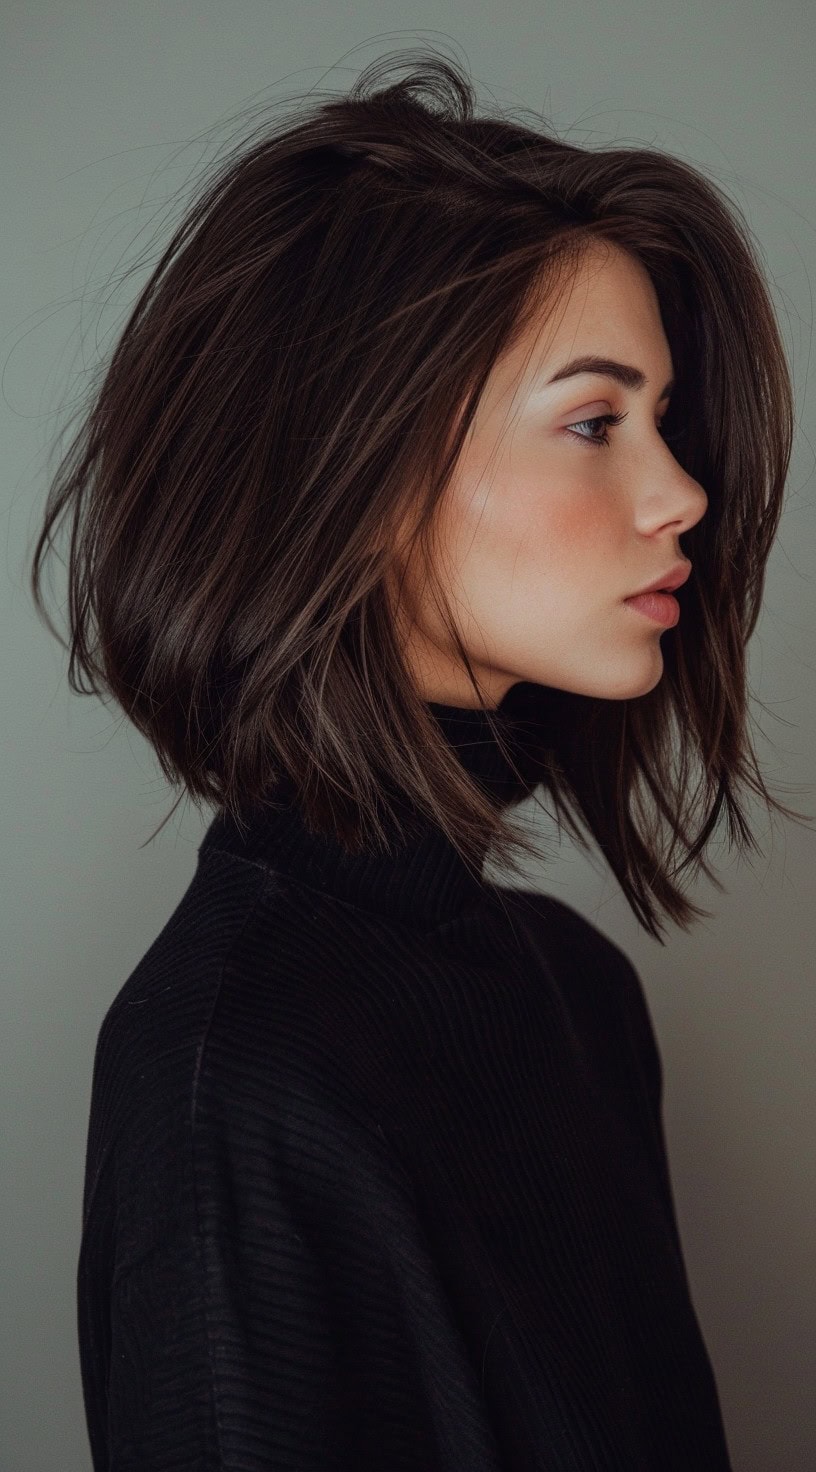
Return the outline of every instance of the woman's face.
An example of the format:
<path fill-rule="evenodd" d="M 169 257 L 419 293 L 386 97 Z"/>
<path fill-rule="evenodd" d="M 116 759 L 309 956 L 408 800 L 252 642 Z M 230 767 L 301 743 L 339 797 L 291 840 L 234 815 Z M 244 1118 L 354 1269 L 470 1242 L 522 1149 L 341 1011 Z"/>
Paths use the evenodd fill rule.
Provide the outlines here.
<path fill-rule="evenodd" d="M 515 682 L 528 681 L 600 698 L 625 699 L 649 692 L 660 680 L 663 668 L 660 638 L 665 629 L 623 601 L 686 559 L 679 538 L 700 520 L 708 507 L 705 491 L 677 462 L 659 429 L 673 367 L 654 288 L 641 263 L 615 246 L 595 243 L 549 323 L 542 314 L 491 373 L 439 516 L 440 574 L 488 705 L 496 706 Z M 475 695 L 428 588 L 413 582 L 410 563 L 400 598 L 409 618 L 406 655 L 424 699 L 472 707 Z M 591 354 L 638 368 L 645 378 L 642 388 L 624 387 L 607 373 L 585 372 L 551 381 L 568 361 Z M 626 415 L 618 426 L 592 422 L 609 413 Z"/>

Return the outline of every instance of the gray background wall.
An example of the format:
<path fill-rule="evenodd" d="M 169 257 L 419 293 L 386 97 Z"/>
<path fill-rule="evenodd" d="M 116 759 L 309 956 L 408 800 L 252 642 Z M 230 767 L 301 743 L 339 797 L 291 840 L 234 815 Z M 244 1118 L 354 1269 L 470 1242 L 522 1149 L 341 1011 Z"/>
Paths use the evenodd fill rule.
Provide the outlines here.
<path fill-rule="evenodd" d="M 160 6 L 139 0 L 6 1 L 0 25 L 0 170 L 3 222 L 0 338 L 2 441 L 0 472 L 5 550 L 0 587 L 2 710 L 2 1038 L 3 1146 L 2 1467 L 10 1472 L 88 1472 L 75 1337 L 74 1279 L 93 1046 L 101 1015 L 179 900 L 192 875 L 204 820 L 182 807 L 150 846 L 141 848 L 173 801 L 148 747 L 117 711 L 67 691 L 63 655 L 37 620 L 25 589 L 25 556 L 45 496 L 44 454 L 80 388 L 79 374 L 108 343 L 145 273 L 139 269 L 114 293 L 110 282 L 160 229 L 163 205 L 223 140 L 218 124 L 243 107 L 322 85 L 345 87 L 376 54 L 428 41 L 465 59 L 486 102 L 537 107 L 579 143 L 650 143 L 673 151 L 711 173 L 739 204 L 762 245 L 796 383 L 798 430 L 786 510 L 770 566 L 764 614 L 750 649 L 759 745 L 770 781 L 806 784 L 793 803 L 812 810 L 816 716 L 814 668 L 816 530 L 813 441 L 816 407 L 810 366 L 816 230 L 815 9 L 805 0 L 715 3 L 633 0 L 583 4 L 568 0 L 413 0 L 270 4 L 257 0 Z M 715 913 L 688 934 L 672 931 L 665 950 L 642 933 L 599 860 L 589 862 L 566 840 L 531 882 L 566 899 L 625 947 L 643 979 L 665 1063 L 667 1132 L 690 1281 L 719 1386 L 737 1472 L 806 1472 L 816 1466 L 816 1283 L 814 1279 L 814 982 L 815 834 L 755 811 L 766 852 L 738 866 L 721 843 L 714 851 L 727 894 L 701 884 L 692 894 Z"/>

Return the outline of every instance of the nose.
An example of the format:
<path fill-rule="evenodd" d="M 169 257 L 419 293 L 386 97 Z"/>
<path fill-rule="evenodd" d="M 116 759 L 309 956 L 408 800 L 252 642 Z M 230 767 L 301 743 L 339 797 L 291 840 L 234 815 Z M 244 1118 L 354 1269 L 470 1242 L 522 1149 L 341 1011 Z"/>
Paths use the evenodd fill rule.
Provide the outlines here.
<path fill-rule="evenodd" d="M 641 495 L 638 499 L 638 529 L 645 534 L 650 534 L 664 526 L 671 526 L 678 536 L 689 530 L 702 519 L 708 507 L 708 497 L 702 485 L 683 468 L 664 444 L 665 457 L 657 467 L 653 460 L 645 467 L 641 486 Z"/>

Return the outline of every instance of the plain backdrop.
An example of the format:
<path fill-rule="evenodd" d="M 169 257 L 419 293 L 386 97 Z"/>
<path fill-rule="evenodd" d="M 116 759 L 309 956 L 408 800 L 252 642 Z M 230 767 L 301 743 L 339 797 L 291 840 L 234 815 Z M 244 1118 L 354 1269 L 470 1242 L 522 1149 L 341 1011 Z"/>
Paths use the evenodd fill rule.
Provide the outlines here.
<path fill-rule="evenodd" d="M 162 238 L 164 215 L 223 143 L 237 113 L 320 87 L 345 89 L 376 55 L 427 44 L 466 63 L 484 106 L 537 108 L 561 135 L 588 146 L 650 144 L 676 153 L 714 177 L 744 213 L 761 247 L 796 386 L 797 436 L 784 517 L 769 567 L 764 612 L 750 647 L 756 737 L 766 776 L 799 809 L 816 810 L 814 382 L 810 372 L 816 244 L 815 8 L 807 1 L 616 0 L 606 4 L 546 0 L 391 0 L 155 4 L 142 0 L 6 0 L 0 23 L 2 242 L 0 246 L 0 477 L 5 557 L 0 568 L 2 692 L 2 1076 L 3 1131 L 2 1472 L 90 1472 L 75 1331 L 75 1276 L 93 1049 L 104 1010 L 174 909 L 192 877 L 206 819 L 188 804 L 143 848 L 174 799 L 147 745 L 116 708 L 68 691 L 64 655 L 37 618 L 27 591 L 27 559 L 46 493 L 46 454 L 134 297 Z M 664 948 L 641 931 L 604 865 L 552 834 L 552 859 L 528 880 L 574 905 L 626 950 L 642 977 L 664 1060 L 666 1125 L 677 1204 L 693 1296 L 718 1382 L 736 1472 L 811 1472 L 816 1465 L 816 1322 L 814 1108 L 816 833 L 753 809 L 763 854 L 740 864 L 721 838 L 711 851 L 727 892 L 700 883 L 690 894 L 714 913 L 687 933 L 672 928 Z M 58 618 L 66 598 L 57 563 L 52 606 Z"/>

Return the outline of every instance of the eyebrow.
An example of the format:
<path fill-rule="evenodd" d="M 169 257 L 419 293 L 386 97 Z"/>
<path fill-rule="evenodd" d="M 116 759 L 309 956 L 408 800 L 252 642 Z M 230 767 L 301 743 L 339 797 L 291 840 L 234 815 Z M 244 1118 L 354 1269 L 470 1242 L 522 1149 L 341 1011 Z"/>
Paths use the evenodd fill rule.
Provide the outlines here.
<path fill-rule="evenodd" d="M 639 368 L 595 355 L 584 355 L 568 362 L 559 369 L 546 383 L 554 383 L 577 375 L 589 373 L 610 377 L 629 389 L 638 391 L 644 388 L 648 381 L 644 373 Z M 660 397 L 661 401 L 672 393 L 675 386 L 675 379 L 671 378 L 664 388 Z"/>

